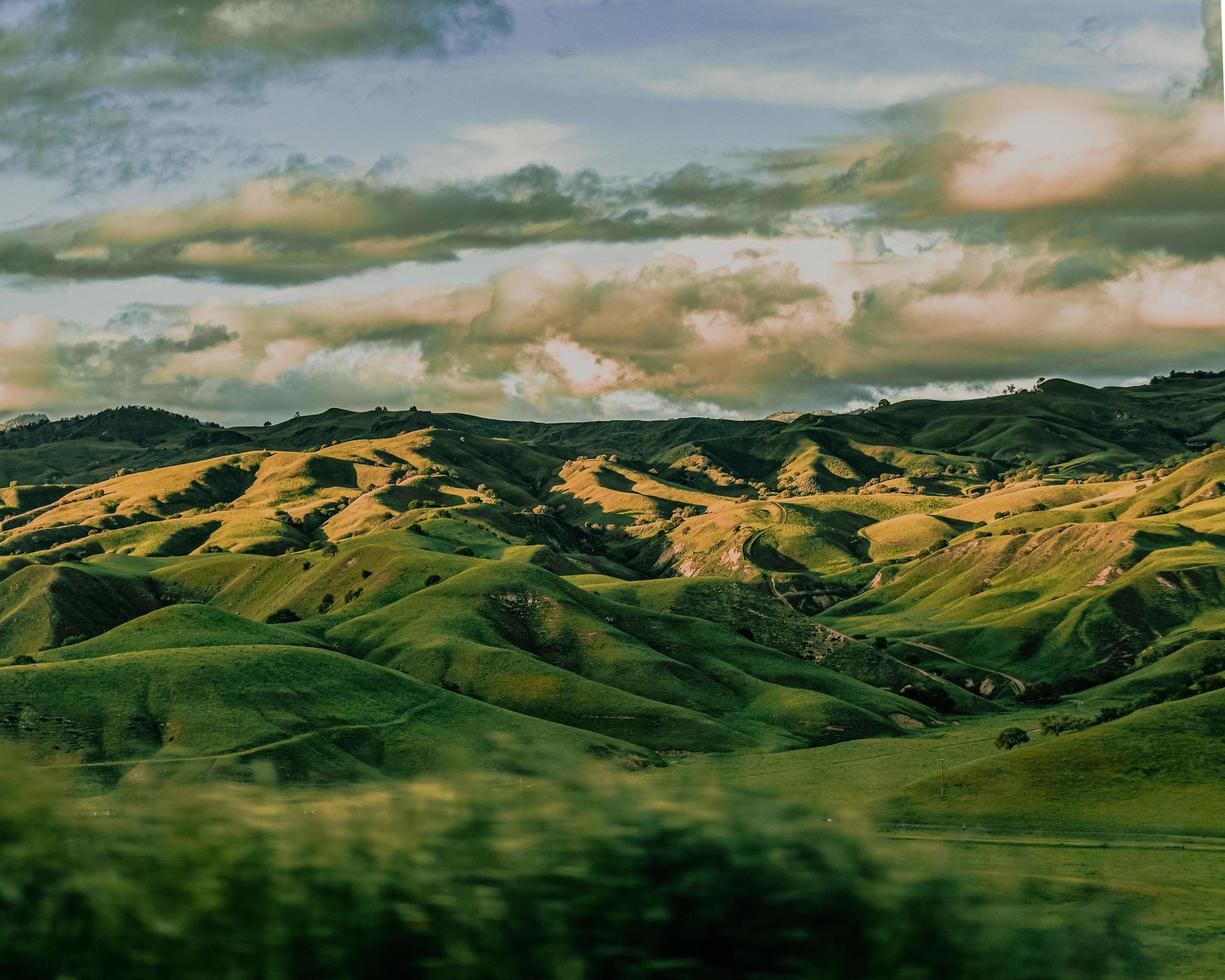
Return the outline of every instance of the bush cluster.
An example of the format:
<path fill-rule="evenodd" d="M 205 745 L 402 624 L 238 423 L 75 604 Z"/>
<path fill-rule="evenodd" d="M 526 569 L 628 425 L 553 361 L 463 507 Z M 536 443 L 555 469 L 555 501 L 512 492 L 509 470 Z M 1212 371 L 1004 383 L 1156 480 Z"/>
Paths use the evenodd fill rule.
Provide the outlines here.
<path fill-rule="evenodd" d="M 242 787 L 165 790 L 140 802 L 70 800 L 56 784 L 7 760 L 0 772 L 0 957 L 10 977 L 321 977 L 574 980 L 605 978 L 848 978 L 943 979 L 1106 978 L 1138 960 L 1121 910 L 1089 900 L 1073 931 L 1041 914 L 1041 897 L 994 886 L 989 893 L 946 872 L 927 874 L 804 810 L 705 789 L 663 794 L 642 777 L 612 775 L 570 782 L 492 776 L 390 785 L 325 796 Z"/>

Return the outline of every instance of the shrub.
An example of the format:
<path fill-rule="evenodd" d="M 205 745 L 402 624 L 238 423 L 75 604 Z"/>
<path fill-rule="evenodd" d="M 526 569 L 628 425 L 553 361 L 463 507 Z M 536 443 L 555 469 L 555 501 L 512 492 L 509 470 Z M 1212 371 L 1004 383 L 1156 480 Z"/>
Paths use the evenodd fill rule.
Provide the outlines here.
<path fill-rule="evenodd" d="M 329 593 L 323 596 L 317 607 L 320 614 L 325 614 L 331 609 L 335 602 L 335 598 L 333 594 Z"/>
<path fill-rule="evenodd" d="M 1023 729 L 1016 727 L 1011 727 L 1003 730 L 996 736 L 995 743 L 996 748 L 1009 751 L 1016 747 L 1029 742 L 1030 740 L 1028 733 Z"/>
<path fill-rule="evenodd" d="M 630 776 L 531 781 L 527 787 L 461 778 L 352 791 L 316 806 L 256 788 L 181 788 L 126 803 L 101 820 L 46 777 L 6 761 L 0 768 L 0 865 L 0 957 L 8 976 L 142 978 L 430 977 L 445 980 L 564 978 L 822 980 L 847 977 L 1030 980 L 1049 977 L 1082 980 L 1137 974 L 1141 954 L 1127 913 L 1104 892 L 1087 889 L 1092 911 L 1069 929 L 1061 918 L 1040 914 L 1051 887 L 984 886 L 951 870 L 926 870 L 883 844 L 845 832 L 805 809 L 701 787 L 671 794 Z"/>
<path fill-rule="evenodd" d="M 1045 681 L 1037 681 L 1027 685 L 1024 691 L 1017 697 L 1021 703 L 1043 706 L 1059 703 L 1060 697 L 1053 685 Z"/>
<path fill-rule="evenodd" d="M 1069 732 L 1081 731 L 1095 724 L 1091 719 L 1079 718 L 1068 715 L 1057 715 L 1052 713 L 1042 716 L 1039 723 L 1041 734 L 1048 736 L 1053 735 L 1057 736 Z"/>
<path fill-rule="evenodd" d="M 274 612 L 267 617 L 266 622 L 270 624 L 283 624 L 301 621 L 299 615 L 289 608 L 284 607 Z"/>
<path fill-rule="evenodd" d="M 1132 703 L 1122 705 L 1110 706 L 1101 709 L 1094 720 L 1094 724 L 1104 724 L 1124 717 L 1132 713 L 1137 709 L 1138 705 Z"/>
<path fill-rule="evenodd" d="M 956 709 L 956 704 L 953 698 L 944 688 L 936 686 L 908 686 L 901 690 L 901 695 L 942 713 L 949 713 Z"/>
<path fill-rule="evenodd" d="M 427 587 L 437 584 L 442 581 L 441 575 L 431 574 L 426 579 L 424 584 Z"/>

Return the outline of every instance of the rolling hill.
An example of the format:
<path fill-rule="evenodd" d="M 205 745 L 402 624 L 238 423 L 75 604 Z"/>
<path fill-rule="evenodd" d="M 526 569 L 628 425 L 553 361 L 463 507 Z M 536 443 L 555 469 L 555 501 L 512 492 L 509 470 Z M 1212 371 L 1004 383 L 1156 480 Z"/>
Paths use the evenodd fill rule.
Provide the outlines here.
<path fill-rule="evenodd" d="M 1055 379 L 1010 396 L 959 402 L 912 401 L 847 415 L 797 413 L 759 421 L 698 419 L 542 424 L 419 411 L 330 412 L 235 430 L 156 410 L 129 407 L 60 421 L 33 419 L 0 434 L 0 606 L 0 733 L 28 744 L 43 759 L 110 786 L 149 772 L 253 778 L 265 759 L 284 780 L 340 780 L 405 775 L 500 742 L 524 747 L 489 755 L 512 767 L 537 752 L 613 756 L 636 766 L 713 753 L 804 751 L 857 740 L 912 739 L 961 720 L 1001 721 L 1034 698 L 1114 704 L 1156 695 L 1184 698 L 1225 633 L 1225 455 L 1215 443 L 1225 416 L 1225 380 L 1179 375 L 1134 388 L 1094 389 Z M 1065 743 L 1089 744 L 1121 722 L 1110 721 Z"/>

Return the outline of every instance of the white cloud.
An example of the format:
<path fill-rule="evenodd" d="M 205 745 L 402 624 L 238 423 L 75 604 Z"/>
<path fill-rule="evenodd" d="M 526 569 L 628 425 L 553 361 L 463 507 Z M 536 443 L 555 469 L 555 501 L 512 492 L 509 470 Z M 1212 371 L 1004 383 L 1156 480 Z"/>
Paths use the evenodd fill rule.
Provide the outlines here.
<path fill-rule="evenodd" d="M 973 87 L 988 81 L 983 74 L 962 72 L 876 73 L 851 73 L 802 68 L 773 68 L 758 66 L 693 66 L 674 74 L 642 74 L 627 72 L 627 81 L 654 95 L 683 100 L 708 100 L 847 109 L 876 108 Z"/>
<path fill-rule="evenodd" d="M 588 156 L 577 128 L 541 119 L 528 118 L 487 124 L 471 124 L 451 127 L 447 140 L 417 149 L 411 156 L 411 169 L 419 175 L 435 178 L 478 178 L 508 173 L 530 164 L 545 163 L 564 171 L 575 169 L 587 162 Z"/>

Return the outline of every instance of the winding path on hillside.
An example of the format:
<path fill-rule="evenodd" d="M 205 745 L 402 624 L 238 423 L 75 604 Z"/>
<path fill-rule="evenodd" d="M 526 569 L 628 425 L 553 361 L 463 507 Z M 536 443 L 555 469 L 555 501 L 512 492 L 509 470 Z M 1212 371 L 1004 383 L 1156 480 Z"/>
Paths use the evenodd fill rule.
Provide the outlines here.
<path fill-rule="evenodd" d="M 391 720 L 377 723 L 357 723 L 334 725 L 302 732 L 280 739 L 242 749 L 213 754 L 188 756 L 154 757 L 124 760 L 48 764 L 45 768 L 83 769 L 121 766 L 168 765 L 226 760 L 253 756 L 317 737 L 352 731 L 368 731 L 393 727 L 406 723 L 415 716 L 439 704 L 444 699 L 437 697 L 420 704 Z"/>
<path fill-rule="evenodd" d="M 785 596 L 778 588 L 773 577 L 764 565 L 753 558 L 752 553 L 754 548 L 765 533 L 783 526 L 787 521 L 788 516 L 786 508 L 774 501 L 767 501 L 762 505 L 769 511 L 772 507 L 776 513 L 775 519 L 769 524 L 752 532 L 746 539 L 742 549 L 743 557 L 759 567 L 772 594 L 775 598 L 791 607 Z"/>
<path fill-rule="evenodd" d="M 1002 677 L 1008 681 L 1015 694 L 1019 695 L 1025 693 L 1026 685 L 1020 678 L 1002 671 L 984 667 L 963 660 L 931 644 L 902 638 L 899 642 L 926 651 L 969 668 Z"/>

